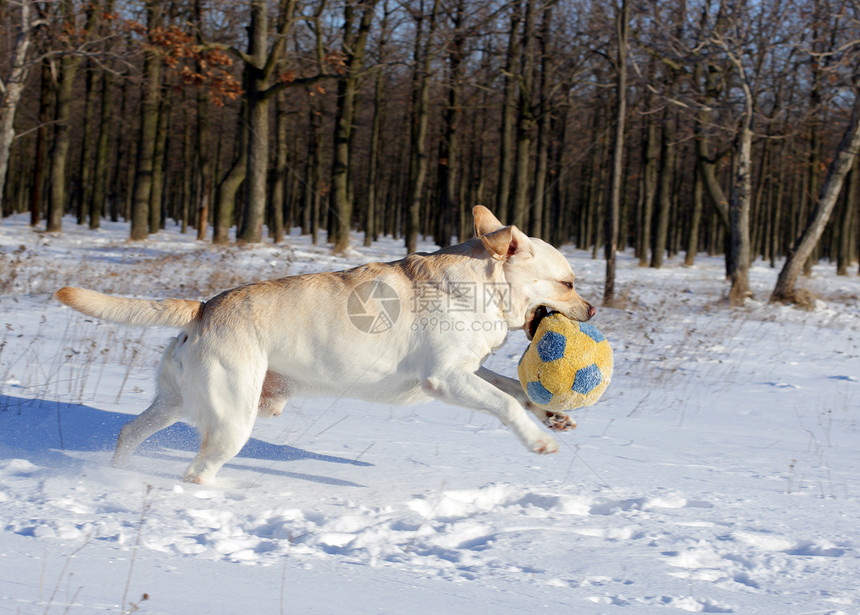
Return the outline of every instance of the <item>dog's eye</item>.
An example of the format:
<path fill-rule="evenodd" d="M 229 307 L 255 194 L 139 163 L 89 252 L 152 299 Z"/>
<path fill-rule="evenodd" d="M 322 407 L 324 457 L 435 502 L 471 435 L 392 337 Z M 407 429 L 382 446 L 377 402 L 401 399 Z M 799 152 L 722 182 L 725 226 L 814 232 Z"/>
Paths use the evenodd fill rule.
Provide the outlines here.
<path fill-rule="evenodd" d="M 569 281 L 563 281 L 560 283 L 570 290 L 572 290 L 574 285 L 573 286 L 573 282 Z"/>

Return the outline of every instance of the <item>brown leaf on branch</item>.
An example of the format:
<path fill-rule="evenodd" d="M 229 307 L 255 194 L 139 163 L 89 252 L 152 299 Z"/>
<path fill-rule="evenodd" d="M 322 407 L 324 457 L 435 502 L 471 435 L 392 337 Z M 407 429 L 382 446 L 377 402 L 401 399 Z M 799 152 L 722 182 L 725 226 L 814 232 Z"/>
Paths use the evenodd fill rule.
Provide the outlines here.
<path fill-rule="evenodd" d="M 143 45 L 147 50 L 156 52 L 161 56 L 168 71 L 168 75 L 174 75 L 181 85 L 207 89 L 213 104 L 223 106 L 227 100 L 234 100 L 242 94 L 239 79 L 227 70 L 233 63 L 233 59 L 221 49 L 213 49 L 196 43 L 195 38 L 178 26 L 160 27 L 149 30 L 139 23 L 132 21 L 125 21 L 124 28 L 146 39 Z"/>

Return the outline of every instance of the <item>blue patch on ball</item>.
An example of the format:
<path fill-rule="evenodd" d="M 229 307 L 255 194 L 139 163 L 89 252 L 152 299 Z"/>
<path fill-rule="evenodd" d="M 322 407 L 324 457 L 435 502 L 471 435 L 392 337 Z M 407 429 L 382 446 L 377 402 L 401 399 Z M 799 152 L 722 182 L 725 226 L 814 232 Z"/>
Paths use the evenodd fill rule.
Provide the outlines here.
<path fill-rule="evenodd" d="M 593 339 L 596 343 L 600 343 L 606 339 L 600 331 L 595 327 L 589 324 L 585 323 L 579 323 L 580 331 L 584 333 Z"/>
<path fill-rule="evenodd" d="M 557 313 L 546 316 L 540 323 L 531 343 L 521 357 L 517 370 L 523 390 L 534 404 L 551 410 L 567 410 L 595 404 L 610 383 L 613 365 L 612 350 L 607 339 L 592 325 L 582 324 Z"/>
<path fill-rule="evenodd" d="M 541 404 L 548 404 L 554 395 L 539 382 L 533 381 L 527 383 L 527 393 L 530 399 L 535 402 Z"/>
<path fill-rule="evenodd" d="M 603 377 L 602 373 L 596 363 L 580 369 L 576 373 L 575 378 L 572 386 L 572 390 L 581 394 L 586 395 L 602 383 Z"/>
<path fill-rule="evenodd" d="M 547 331 L 537 344 L 536 349 L 541 360 L 547 362 L 563 358 L 566 345 L 566 337 L 560 333 L 552 331 Z"/>

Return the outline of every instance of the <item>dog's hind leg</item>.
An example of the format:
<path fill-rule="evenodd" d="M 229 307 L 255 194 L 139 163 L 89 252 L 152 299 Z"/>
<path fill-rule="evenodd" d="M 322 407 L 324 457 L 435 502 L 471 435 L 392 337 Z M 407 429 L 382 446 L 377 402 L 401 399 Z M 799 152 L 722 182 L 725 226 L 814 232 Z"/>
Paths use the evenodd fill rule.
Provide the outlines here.
<path fill-rule="evenodd" d="M 197 455 L 187 469 L 183 476 L 185 482 L 196 483 L 200 484 L 213 482 L 217 473 L 225 463 L 237 455 L 249 438 L 254 423 L 252 415 L 250 420 L 242 422 L 232 421 L 228 424 L 214 424 L 201 434 L 202 438 L 201 447 Z"/>
<path fill-rule="evenodd" d="M 112 462 L 113 467 L 123 467 L 127 466 L 134 451 L 149 437 L 155 433 L 172 425 L 182 418 L 181 400 L 169 395 L 165 395 L 160 392 L 152 403 L 143 413 L 124 425 L 120 432 Z"/>
<path fill-rule="evenodd" d="M 248 440 L 252 430 L 256 416 L 255 408 L 251 406 L 252 400 L 247 400 L 242 410 L 236 408 L 233 414 L 211 422 L 201 431 L 201 447 L 196 456 L 183 475 L 183 481 L 200 484 L 213 482 L 217 473 L 225 463 L 237 455 Z"/>
<path fill-rule="evenodd" d="M 182 399 L 181 390 L 177 378 L 181 372 L 176 355 L 188 338 L 184 333 L 172 339 L 165 350 L 159 367 L 156 381 L 157 391 L 153 402 L 144 412 L 123 426 L 118 437 L 112 465 L 116 467 L 126 466 L 135 450 L 151 435 L 174 424 L 182 418 Z"/>
<path fill-rule="evenodd" d="M 211 358 L 201 374 L 199 395 L 194 402 L 200 406 L 194 410 L 201 436 L 200 450 L 184 474 L 183 481 L 195 483 L 213 482 L 216 474 L 225 463 L 237 455 L 249 438 L 257 415 L 266 371 L 265 362 L 254 360 L 247 356 L 240 359 Z"/>

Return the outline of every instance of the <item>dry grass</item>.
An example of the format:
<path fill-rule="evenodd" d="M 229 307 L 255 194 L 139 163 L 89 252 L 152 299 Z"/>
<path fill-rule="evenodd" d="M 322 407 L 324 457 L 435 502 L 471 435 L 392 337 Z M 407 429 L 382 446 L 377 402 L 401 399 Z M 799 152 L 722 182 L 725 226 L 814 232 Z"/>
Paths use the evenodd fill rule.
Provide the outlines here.
<path fill-rule="evenodd" d="M 802 310 L 811 311 L 815 309 L 816 302 L 822 298 L 805 288 L 797 288 L 786 297 L 781 298 L 778 302 L 783 304 L 792 305 Z"/>
<path fill-rule="evenodd" d="M 144 244 L 118 243 L 76 250 L 59 256 L 50 249 L 54 238 L 34 232 L 24 237 L 28 244 L 0 251 L 0 307 L 4 301 L 15 302 L 20 295 L 44 296 L 49 306 L 54 300 L 49 297 L 59 288 L 68 285 L 85 287 L 113 294 L 146 297 L 208 298 L 223 290 L 254 281 L 288 276 L 292 261 L 289 249 L 270 246 L 258 248 L 218 247 L 203 243 L 179 245 L 176 252 L 154 249 Z M 0 394 L 7 401 L 0 411 L 9 411 L 10 401 L 21 395 L 35 399 L 50 399 L 73 403 L 119 403 L 125 394 L 151 390 L 151 372 L 157 363 L 168 336 L 96 321 L 75 313 L 59 322 L 48 323 L 45 318 L 15 325 L 0 321 Z M 105 381 L 120 382 L 119 388 L 108 391 L 102 386 Z M 49 351 L 59 346 L 61 352 Z"/>
<path fill-rule="evenodd" d="M 0 294 L 51 294 L 61 286 L 80 286 L 108 293 L 133 296 L 193 298 L 207 298 L 221 291 L 254 281 L 283 277 L 290 274 L 292 262 L 290 248 L 260 247 L 256 248 L 222 247 L 201 243 L 180 245 L 174 253 L 149 248 L 145 245 L 119 243 L 111 245 L 84 249 L 60 255 L 36 246 L 31 249 L 23 245 L 12 251 L 0 249 Z M 47 241 L 39 236 L 36 241 Z"/>

